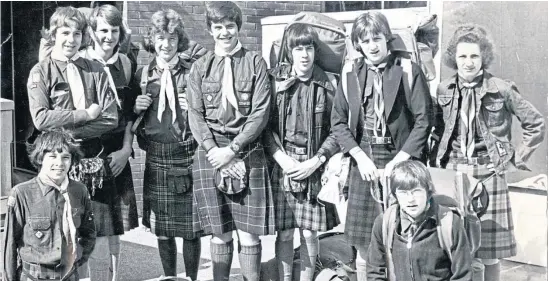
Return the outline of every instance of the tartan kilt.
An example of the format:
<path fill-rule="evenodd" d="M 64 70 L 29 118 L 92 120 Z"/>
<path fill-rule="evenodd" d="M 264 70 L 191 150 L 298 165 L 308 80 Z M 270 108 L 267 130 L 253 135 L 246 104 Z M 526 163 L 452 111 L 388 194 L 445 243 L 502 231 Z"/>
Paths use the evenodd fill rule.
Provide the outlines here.
<path fill-rule="evenodd" d="M 349 244 L 354 246 L 359 249 L 369 246 L 374 221 L 377 216 L 382 213 L 382 205 L 374 200 L 370 191 L 370 185 L 373 184 L 365 181 L 361 178 L 357 164 L 352 157 L 348 181 L 349 183 L 348 205 L 345 226 L 345 233 Z M 383 169 L 387 163 L 391 161 L 398 152 L 392 145 L 371 145 L 371 149 L 372 153 L 371 158 L 378 169 Z M 367 147 L 371 144 L 363 142 L 359 145 L 364 151 L 368 151 Z"/>
<path fill-rule="evenodd" d="M 146 157 L 143 190 L 143 215 L 142 222 L 144 226 L 149 228 L 156 236 L 181 237 L 185 239 L 193 239 L 200 236 L 192 230 L 192 206 L 193 202 L 191 189 L 184 193 L 178 193 L 168 187 L 168 170 L 171 168 L 189 168 L 192 164 L 192 156 L 196 147 L 195 139 L 191 138 L 188 140 L 177 143 L 170 143 L 166 144 L 149 141 L 146 153 Z"/>
<path fill-rule="evenodd" d="M 272 173 L 272 188 L 274 197 L 275 211 L 275 223 L 277 231 L 287 230 L 297 228 L 318 231 L 328 231 L 336 226 L 340 223 L 335 204 L 316 200 L 313 201 L 307 200 L 307 190 L 298 193 L 288 192 L 284 191 L 283 182 L 284 175 L 280 166 L 275 164 Z M 286 153 L 291 157 L 301 162 L 308 159 L 308 155 L 296 154 L 288 150 Z M 320 168 L 313 173 L 321 174 Z M 321 182 L 315 183 L 321 185 Z"/>
<path fill-rule="evenodd" d="M 480 218 L 481 224 L 481 244 L 479 249 L 476 253 L 476 258 L 489 259 L 497 259 L 515 256 L 517 252 L 516 240 L 514 234 L 514 229 L 508 188 L 505 175 L 496 175 L 483 183 L 488 193 L 489 199 L 489 203 L 486 213 Z M 485 165 L 472 165 L 451 163 L 451 158 L 445 169 L 456 170 L 471 175 L 477 179 L 482 180 L 487 178 L 493 174 Z"/>
<path fill-rule="evenodd" d="M 194 155 L 193 169 L 194 191 L 193 226 L 195 231 L 202 231 L 206 234 L 220 234 L 236 230 L 258 235 L 275 234 L 273 197 L 269 173 L 267 167 L 266 157 L 261 141 L 256 141 L 242 148 L 239 157 L 243 159 L 245 163 L 247 174 L 249 178 L 247 186 L 243 191 L 237 194 L 229 195 L 217 189 L 214 176 L 215 170 L 207 159 L 205 151 L 200 145 Z M 214 137 L 218 147 L 228 146 L 235 135 L 222 135 L 215 132 Z"/>

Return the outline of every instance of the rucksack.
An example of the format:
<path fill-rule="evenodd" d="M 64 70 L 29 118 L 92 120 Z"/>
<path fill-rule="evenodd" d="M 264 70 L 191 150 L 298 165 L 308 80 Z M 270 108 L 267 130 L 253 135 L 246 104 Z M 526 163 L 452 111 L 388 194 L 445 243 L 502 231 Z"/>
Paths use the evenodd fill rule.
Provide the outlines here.
<path fill-rule="evenodd" d="M 318 236 L 319 244 L 319 252 L 316 261 L 314 279 L 316 281 L 352 281 L 356 280 L 355 271 L 352 267 L 356 253 L 354 248 L 348 244 L 343 232 L 327 232 L 321 234 Z M 300 262 L 300 247 L 295 249 L 294 256 L 294 262 Z M 293 276 L 298 276 L 297 270 L 301 267 L 296 265 L 295 263 Z"/>
<path fill-rule="evenodd" d="M 481 227 L 479 217 L 484 214 L 489 203 L 488 194 L 482 182 L 468 175 L 458 171 L 436 168 L 428 168 L 433 180 L 435 191 L 434 189 L 433 199 L 439 206 L 437 217 L 439 222 L 437 226 L 438 240 L 440 245 L 444 250 L 451 261 L 452 259 L 451 249 L 453 245 L 452 236 L 453 214 L 459 215 L 463 224 L 470 247 L 472 257 L 480 247 L 481 233 Z M 393 260 L 391 256 L 392 244 L 396 226 L 396 221 L 398 206 L 392 205 L 386 209 L 383 215 L 382 231 L 383 243 L 386 247 L 387 271 L 387 280 L 395 281 Z M 478 281 L 483 280 L 483 265 L 474 259 L 471 266 L 472 268 L 473 281 Z M 388 197 L 387 193 L 390 188 L 386 188 L 383 195 Z"/>

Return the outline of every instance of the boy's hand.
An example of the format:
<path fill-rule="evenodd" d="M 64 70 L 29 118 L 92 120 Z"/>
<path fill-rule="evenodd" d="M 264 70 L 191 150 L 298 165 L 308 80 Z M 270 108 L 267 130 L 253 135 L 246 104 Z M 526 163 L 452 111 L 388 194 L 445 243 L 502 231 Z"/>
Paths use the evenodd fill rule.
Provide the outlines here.
<path fill-rule="evenodd" d="M 287 171 L 287 174 L 291 179 L 299 181 L 299 180 L 303 180 L 307 178 L 315 171 L 321 166 L 320 158 L 315 156 L 307 160 L 297 164 L 292 168 Z"/>
<path fill-rule="evenodd" d="M 368 181 L 377 181 L 379 178 L 379 173 L 376 166 L 370 158 L 362 150 L 354 155 L 353 156 L 356 162 L 361 176 L 363 180 Z"/>
<path fill-rule="evenodd" d="M 148 93 L 145 95 L 139 95 L 137 96 L 134 108 L 134 112 L 137 114 L 139 114 L 147 109 L 152 103 L 152 98 L 149 96 L 152 96 Z"/>
<path fill-rule="evenodd" d="M 385 165 L 385 168 L 383 174 L 383 180 L 384 182 L 388 182 L 388 178 L 389 178 L 395 165 L 398 163 L 408 160 L 411 156 L 407 153 L 403 151 L 399 151 L 396 155 L 390 162 Z"/>
<path fill-rule="evenodd" d="M 114 176 L 117 177 L 122 172 L 126 165 L 131 154 L 131 150 L 122 149 L 111 153 L 108 157 L 112 158 L 109 164 L 111 170 Z"/>
<path fill-rule="evenodd" d="M 221 147 L 223 148 L 215 147 L 213 148 L 208 151 L 207 156 L 208 160 L 212 165 L 215 169 L 219 169 L 229 163 L 235 156 L 234 150 L 233 152 L 228 146 L 226 147 Z"/>
<path fill-rule="evenodd" d="M 283 172 L 287 174 L 289 170 L 294 168 L 296 165 L 300 163 L 300 162 L 293 158 L 288 155 L 282 151 L 280 150 L 279 150 L 275 152 L 273 156 L 276 161 L 281 168 L 282 168 Z"/>
<path fill-rule="evenodd" d="M 102 109 L 98 104 L 93 103 L 91 106 L 86 109 L 89 119 L 86 121 L 96 120 L 94 119 L 98 118 L 101 113 Z"/>

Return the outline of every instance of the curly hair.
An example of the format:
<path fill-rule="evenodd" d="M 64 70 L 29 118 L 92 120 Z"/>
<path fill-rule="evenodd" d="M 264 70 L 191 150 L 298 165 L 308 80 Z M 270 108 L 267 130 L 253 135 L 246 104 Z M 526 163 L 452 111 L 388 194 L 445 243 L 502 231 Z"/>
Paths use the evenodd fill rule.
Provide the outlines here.
<path fill-rule="evenodd" d="M 242 12 L 240 8 L 235 3 L 228 1 L 213 1 L 206 3 L 206 23 L 209 31 L 210 30 L 212 23 L 218 23 L 222 22 L 226 20 L 235 22 L 239 31 L 242 26 Z"/>
<path fill-rule="evenodd" d="M 429 172 L 426 166 L 422 163 L 418 161 L 414 160 L 405 160 L 407 161 L 400 162 L 395 165 L 390 175 L 390 188 L 391 194 L 395 196 L 397 190 L 412 190 L 418 187 L 424 188 L 427 192 L 429 199 L 435 190 L 433 181 Z"/>
<path fill-rule="evenodd" d="M 85 38 L 87 31 L 87 21 L 85 16 L 82 12 L 75 8 L 71 6 L 66 6 L 64 7 L 58 7 L 50 19 L 50 28 L 46 33 L 44 39 L 48 40 L 49 42 L 53 42 L 55 39 L 55 35 L 58 28 L 63 27 L 71 27 L 82 32 L 82 38 Z"/>
<path fill-rule="evenodd" d="M 48 152 L 59 152 L 67 151 L 71 156 L 71 163 L 73 165 L 79 162 L 83 155 L 78 145 L 72 136 L 68 131 L 61 129 L 56 129 L 49 131 L 44 131 L 35 139 L 33 143 L 27 143 L 27 152 L 32 165 L 36 168 L 40 170 L 44 156 Z"/>
<path fill-rule="evenodd" d="M 358 52 L 363 53 L 358 42 L 368 34 L 376 35 L 377 34 L 383 34 L 386 38 L 388 42 L 393 41 L 393 35 L 389 24 L 387 19 L 385 15 L 380 12 L 365 12 L 359 16 L 355 19 L 352 27 L 351 38 L 352 43 L 354 47 Z"/>
<path fill-rule="evenodd" d="M 283 53 L 285 54 L 285 58 L 289 63 L 293 64 L 292 49 L 298 46 L 304 46 L 313 45 L 316 52 L 318 46 L 317 44 L 318 36 L 317 32 L 309 25 L 305 24 L 298 23 L 290 25 L 286 30 L 285 35 L 286 39 L 283 48 L 284 48 Z M 315 60 L 319 59 L 315 55 Z"/>
<path fill-rule="evenodd" d="M 456 56 L 456 51 L 458 43 L 474 43 L 479 45 L 482 59 L 482 67 L 485 69 L 490 66 L 494 58 L 494 49 L 493 44 L 486 31 L 483 27 L 475 24 L 465 24 L 457 28 L 448 44 L 448 46 L 444 53 L 443 58 L 445 64 L 449 67 L 456 70 L 457 69 Z"/>
<path fill-rule="evenodd" d="M 181 52 L 187 49 L 188 44 L 189 40 L 187 35 L 184 30 L 184 26 L 181 15 L 175 11 L 171 9 L 166 9 L 154 13 L 151 18 L 151 25 L 148 30 L 147 35 L 143 37 L 143 43 L 144 49 L 150 53 L 155 53 L 155 40 L 154 38 L 156 34 L 165 32 L 168 33 L 176 33 L 178 37 L 178 43 L 177 52 Z"/>
<path fill-rule="evenodd" d="M 92 12 L 89 16 L 88 21 L 89 26 L 91 27 L 93 31 L 97 31 L 97 18 L 102 17 L 109 25 L 120 28 L 120 32 L 119 41 L 117 47 L 121 45 L 127 38 L 127 31 L 123 24 L 123 18 L 121 13 L 116 7 L 112 5 L 107 4 L 101 6 L 95 7 Z"/>

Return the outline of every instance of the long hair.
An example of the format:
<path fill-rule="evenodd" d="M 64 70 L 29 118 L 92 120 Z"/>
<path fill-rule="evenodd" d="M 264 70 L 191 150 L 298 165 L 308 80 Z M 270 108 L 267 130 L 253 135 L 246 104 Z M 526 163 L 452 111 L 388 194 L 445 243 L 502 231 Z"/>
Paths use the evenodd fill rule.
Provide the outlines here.
<path fill-rule="evenodd" d="M 144 49 L 150 53 L 155 53 L 155 45 L 154 47 L 155 40 L 154 38 L 156 34 L 161 33 L 170 33 L 168 34 L 176 33 L 178 37 L 178 43 L 177 52 L 181 52 L 187 49 L 189 39 L 185 32 L 183 23 L 182 18 L 177 12 L 171 9 L 165 9 L 167 10 L 156 11 L 152 16 L 150 21 L 151 25 L 148 29 L 147 35 L 143 39 L 143 43 Z"/>
<path fill-rule="evenodd" d="M 79 162 L 83 155 L 78 145 L 70 133 L 64 130 L 55 129 L 57 130 L 46 131 L 37 136 L 37 137 L 32 144 L 27 143 L 27 151 L 32 165 L 39 170 L 40 170 L 45 154 L 49 152 L 59 152 L 65 151 L 70 153 L 72 165 Z"/>
<path fill-rule="evenodd" d="M 467 24 L 458 27 L 455 31 L 442 58 L 447 66 L 453 69 L 458 69 L 456 61 L 456 51 L 458 43 L 474 43 L 479 45 L 482 58 L 482 68 L 487 69 L 491 64 L 494 58 L 494 49 L 493 44 L 486 31 L 483 27 L 475 24 Z"/>

